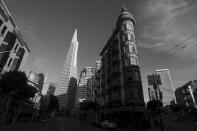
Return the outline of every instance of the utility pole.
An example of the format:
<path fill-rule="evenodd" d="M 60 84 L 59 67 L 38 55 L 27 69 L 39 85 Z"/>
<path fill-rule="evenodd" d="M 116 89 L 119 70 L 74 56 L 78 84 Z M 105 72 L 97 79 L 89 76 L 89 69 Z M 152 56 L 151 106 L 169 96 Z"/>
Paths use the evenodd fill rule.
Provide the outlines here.
<path fill-rule="evenodd" d="M 149 85 L 153 85 L 153 87 L 155 91 L 156 99 L 158 103 L 160 100 L 158 96 L 157 90 L 159 90 L 160 93 L 159 86 L 160 84 L 161 86 L 161 82 L 160 75 L 156 74 L 156 71 L 155 74 L 153 74 L 149 76 L 148 77 L 148 81 Z M 163 123 L 161 113 L 161 109 L 159 104 L 158 108 L 160 123 L 161 131 L 164 131 Z"/>
<path fill-rule="evenodd" d="M 194 105 L 195 108 L 197 108 L 197 105 L 193 94 L 191 86 L 189 84 L 188 89 L 189 87 L 189 91 L 191 95 Z"/>

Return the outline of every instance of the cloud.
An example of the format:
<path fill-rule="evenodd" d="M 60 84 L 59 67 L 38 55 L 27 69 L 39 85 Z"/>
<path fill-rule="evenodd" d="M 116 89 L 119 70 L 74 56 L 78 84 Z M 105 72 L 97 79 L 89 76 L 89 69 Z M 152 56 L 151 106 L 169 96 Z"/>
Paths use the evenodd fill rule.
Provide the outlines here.
<path fill-rule="evenodd" d="M 168 50 L 172 48 L 192 34 L 196 32 L 197 28 L 197 20 L 195 12 L 197 11 L 197 1 L 195 0 L 147 0 L 144 5 L 145 5 L 143 10 L 142 13 L 142 17 L 138 31 L 139 36 L 138 41 L 139 39 L 139 46 L 146 48 L 152 48 L 156 51 L 164 51 Z M 189 56 L 190 52 L 194 52 L 194 48 L 195 46 L 193 44 L 193 49 L 191 45 L 187 48 L 184 48 L 180 47 L 179 50 L 181 49 L 184 53 L 184 54 Z M 189 42 L 197 36 L 193 36 L 189 41 L 185 41 L 185 42 L 186 47 Z M 197 56 L 197 52 L 196 55 L 193 56 Z"/>
<path fill-rule="evenodd" d="M 36 58 L 34 62 L 34 64 L 37 68 L 42 69 L 45 67 L 47 59 L 45 58 Z"/>

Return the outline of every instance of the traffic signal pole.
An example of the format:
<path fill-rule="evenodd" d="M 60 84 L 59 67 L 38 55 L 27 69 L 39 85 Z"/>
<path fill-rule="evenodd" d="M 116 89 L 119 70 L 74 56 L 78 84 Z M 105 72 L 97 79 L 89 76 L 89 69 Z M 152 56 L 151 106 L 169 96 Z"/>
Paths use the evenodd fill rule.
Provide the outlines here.
<path fill-rule="evenodd" d="M 153 87 L 155 91 L 156 98 L 158 103 L 160 101 L 157 93 L 157 89 L 159 90 L 159 84 L 156 77 L 157 76 L 156 73 L 155 74 L 153 74 Z M 159 104 L 158 111 L 159 111 L 160 127 L 161 127 L 161 131 L 164 131 L 164 127 L 163 127 L 163 121 L 162 121 L 161 109 Z M 159 103 L 160 104 L 160 103 Z"/>

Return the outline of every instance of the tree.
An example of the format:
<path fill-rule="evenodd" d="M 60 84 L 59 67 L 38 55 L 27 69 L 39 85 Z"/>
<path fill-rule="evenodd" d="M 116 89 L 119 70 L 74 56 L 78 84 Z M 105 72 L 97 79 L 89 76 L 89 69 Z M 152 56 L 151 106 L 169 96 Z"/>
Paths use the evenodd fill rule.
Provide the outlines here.
<path fill-rule="evenodd" d="M 96 102 L 88 101 L 84 101 L 80 103 L 80 110 L 85 111 L 86 111 L 90 109 L 92 109 L 97 110 L 99 106 L 100 105 Z"/>
<path fill-rule="evenodd" d="M 26 88 L 25 88 L 21 90 L 20 90 L 19 94 L 21 99 L 25 99 L 24 100 L 29 98 L 33 98 L 38 91 L 36 88 L 30 85 L 27 85 Z"/>
<path fill-rule="evenodd" d="M 148 102 L 147 103 L 147 109 L 150 110 L 148 109 L 153 110 L 157 110 L 157 108 L 163 106 L 163 103 L 159 100 L 152 100 Z"/>
<path fill-rule="evenodd" d="M 0 86 L 0 90 L 2 94 L 14 96 L 15 98 L 25 100 L 29 98 L 34 97 L 34 96 L 37 91 L 35 88 L 30 85 L 27 84 L 27 77 L 25 73 L 26 72 L 16 71 L 9 71 L 11 72 L 6 72 L 6 73 L 2 75 L 2 77 L 0 81 L 1 85 Z"/>
<path fill-rule="evenodd" d="M 56 96 L 52 95 L 50 95 L 49 98 L 50 100 L 49 101 L 48 110 L 51 111 L 52 111 L 59 108 L 59 104 L 58 99 Z"/>
<path fill-rule="evenodd" d="M 24 72 L 16 71 L 12 71 L 8 72 L 7 71 L 4 75 L 3 73 L 1 80 L 0 79 L 1 87 L 0 86 L 2 93 L 7 94 L 13 92 L 17 92 L 21 89 L 22 89 L 26 88 L 27 84 L 27 78 L 25 73 Z"/>
<path fill-rule="evenodd" d="M 178 112 L 182 110 L 186 110 L 187 108 L 187 106 L 179 104 L 172 104 L 171 103 L 170 108 L 173 112 Z"/>

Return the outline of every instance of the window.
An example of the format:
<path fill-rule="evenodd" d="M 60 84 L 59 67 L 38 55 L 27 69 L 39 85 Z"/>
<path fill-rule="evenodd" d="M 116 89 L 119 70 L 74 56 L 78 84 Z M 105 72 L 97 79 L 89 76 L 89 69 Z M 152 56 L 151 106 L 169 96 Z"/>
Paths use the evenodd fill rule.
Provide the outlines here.
<path fill-rule="evenodd" d="M 132 25 L 130 24 L 126 24 L 126 27 L 128 30 L 132 30 Z"/>
<path fill-rule="evenodd" d="M 136 56 L 133 60 L 134 65 L 137 65 L 138 64 Z"/>
<path fill-rule="evenodd" d="M 10 65 L 13 59 L 11 57 L 8 63 L 8 67 L 10 67 Z"/>
<path fill-rule="evenodd" d="M 133 65 L 134 65 L 134 57 L 130 57 L 130 64 Z"/>
<path fill-rule="evenodd" d="M 131 34 L 128 33 L 127 35 L 127 39 L 130 40 L 131 40 Z"/>
<path fill-rule="evenodd" d="M 130 64 L 129 65 L 129 61 L 126 57 L 125 60 L 125 65 L 127 68 Z"/>
<path fill-rule="evenodd" d="M 123 31 L 127 29 L 126 28 L 124 24 L 123 23 L 122 28 Z"/>
<path fill-rule="evenodd" d="M 135 46 L 130 44 L 129 47 L 129 52 L 134 53 L 136 53 L 135 48 Z"/>
<path fill-rule="evenodd" d="M 19 45 L 17 43 L 14 49 L 14 51 L 17 51 L 17 49 Z"/>
<path fill-rule="evenodd" d="M 140 77 L 139 72 L 135 71 L 134 72 L 134 77 L 135 81 L 140 81 Z"/>
<path fill-rule="evenodd" d="M 7 28 L 8 27 L 4 26 L 1 32 L 1 33 L 3 36 L 5 32 Z"/>
<path fill-rule="evenodd" d="M 122 41 L 124 42 L 126 39 L 125 35 L 122 35 Z"/>
<path fill-rule="evenodd" d="M 132 34 L 128 33 L 127 34 L 127 40 L 132 41 L 134 41 L 134 36 Z"/>
<path fill-rule="evenodd" d="M 86 76 L 86 72 L 84 70 L 82 73 L 82 77 L 85 77 Z"/>
<path fill-rule="evenodd" d="M 2 26 L 3 22 L 2 18 L 1 20 L 0 18 L 0 28 Z"/>

